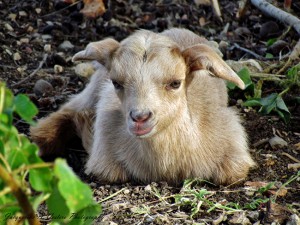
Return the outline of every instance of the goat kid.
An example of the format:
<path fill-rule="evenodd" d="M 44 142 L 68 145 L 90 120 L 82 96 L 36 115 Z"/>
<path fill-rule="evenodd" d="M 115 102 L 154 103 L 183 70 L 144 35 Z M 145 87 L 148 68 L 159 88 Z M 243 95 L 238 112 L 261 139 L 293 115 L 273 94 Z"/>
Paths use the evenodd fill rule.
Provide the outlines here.
<path fill-rule="evenodd" d="M 235 182 L 246 177 L 250 167 L 256 165 L 249 155 L 246 134 L 235 111 L 227 106 L 228 97 L 225 83 L 223 79 L 233 82 L 243 90 L 245 84 L 228 65 L 218 55 L 212 43 L 188 30 L 174 28 L 158 34 L 143 30 L 136 32 L 120 43 L 110 38 L 89 44 L 86 49 L 78 53 L 73 57 L 73 61 L 86 60 L 97 60 L 101 65 L 83 92 L 75 96 L 58 111 L 45 118 L 40 120 L 37 126 L 31 128 L 31 137 L 40 147 L 40 155 L 45 158 L 64 155 L 65 143 L 76 134 L 82 139 L 83 145 L 89 155 L 86 165 L 86 173 L 96 175 L 102 182 L 125 182 L 129 180 L 136 180 L 142 182 L 159 181 L 163 180 L 172 183 L 180 183 L 183 179 L 196 177 L 210 180 L 218 184 L 227 184 Z"/>

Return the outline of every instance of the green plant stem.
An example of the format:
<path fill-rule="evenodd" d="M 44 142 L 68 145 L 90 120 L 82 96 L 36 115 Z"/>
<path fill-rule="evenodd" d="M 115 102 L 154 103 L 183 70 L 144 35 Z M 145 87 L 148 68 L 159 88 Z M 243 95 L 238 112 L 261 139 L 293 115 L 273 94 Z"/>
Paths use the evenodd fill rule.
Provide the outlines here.
<path fill-rule="evenodd" d="M 23 212 L 24 216 L 28 221 L 30 225 L 40 225 L 40 223 L 37 217 L 36 216 L 31 204 L 30 203 L 26 195 L 21 188 L 17 182 L 13 177 L 12 174 L 8 173 L 6 169 L 0 164 L 0 176 L 4 181 L 10 188 L 12 193 L 16 198 Z"/>
<path fill-rule="evenodd" d="M 122 189 L 107 197 L 99 201 L 98 203 L 101 203 L 106 201 L 112 198 L 120 193 L 126 189 L 124 188 L 122 188 Z"/>
<path fill-rule="evenodd" d="M 5 88 L 4 85 L 1 85 L 0 88 L 0 113 L 2 113 L 4 105 L 5 92 Z"/>
<path fill-rule="evenodd" d="M 277 95 L 282 96 L 290 90 L 290 87 L 288 87 L 280 93 Z"/>
<path fill-rule="evenodd" d="M 30 165 L 24 166 L 13 171 L 13 174 L 17 174 L 23 171 L 26 171 L 32 169 L 45 168 L 49 167 L 53 167 L 54 164 L 52 163 L 46 163 L 42 162 L 44 163 L 38 163 Z"/>
<path fill-rule="evenodd" d="M 0 152 L 0 159 L 3 163 L 8 171 L 11 172 L 11 169 L 8 163 L 2 154 Z"/>

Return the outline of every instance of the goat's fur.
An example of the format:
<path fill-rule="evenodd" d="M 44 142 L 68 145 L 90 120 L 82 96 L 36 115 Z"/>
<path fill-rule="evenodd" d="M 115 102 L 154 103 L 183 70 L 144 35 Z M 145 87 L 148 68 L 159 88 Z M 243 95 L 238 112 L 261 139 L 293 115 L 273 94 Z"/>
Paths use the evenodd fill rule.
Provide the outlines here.
<path fill-rule="evenodd" d="M 181 29 L 171 29 L 158 34 L 148 31 L 138 31 L 120 43 L 112 39 L 107 39 L 89 44 L 85 50 L 77 53 L 72 60 L 97 60 L 102 65 L 92 77 L 90 82 L 82 93 L 75 96 L 58 111 L 45 118 L 40 120 L 37 126 L 31 128 L 32 139 L 41 147 L 40 155 L 45 157 L 62 155 L 66 143 L 72 136 L 77 135 L 82 139 L 83 145 L 90 155 L 86 164 L 86 173 L 96 175 L 102 182 L 125 182 L 129 180 L 135 180 L 143 182 L 159 181 L 163 180 L 172 183 L 177 183 L 187 178 L 197 178 L 207 179 L 218 184 L 230 183 L 235 182 L 246 177 L 249 169 L 254 163 L 248 151 L 246 134 L 235 111 L 227 106 L 228 97 L 225 82 L 221 78 L 234 82 L 242 89 L 245 85 L 218 55 L 211 42 L 187 30 Z M 131 115 L 134 112 L 142 113 L 149 112 L 147 120 L 140 123 L 135 122 Z M 174 81 L 181 83 L 178 87 L 172 87 Z M 118 86 L 114 87 L 112 81 Z"/>

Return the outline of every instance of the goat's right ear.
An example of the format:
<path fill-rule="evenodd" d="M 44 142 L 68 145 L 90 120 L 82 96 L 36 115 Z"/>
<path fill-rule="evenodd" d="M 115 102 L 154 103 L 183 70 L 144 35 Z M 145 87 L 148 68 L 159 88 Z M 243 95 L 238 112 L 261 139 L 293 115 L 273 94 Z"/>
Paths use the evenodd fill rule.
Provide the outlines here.
<path fill-rule="evenodd" d="M 93 42 L 87 45 L 87 46 L 84 50 L 77 53 L 73 56 L 72 61 L 78 61 L 95 60 L 102 64 L 103 65 L 107 67 L 113 52 L 120 46 L 119 42 L 118 42 L 113 39 L 109 38 L 104 40 L 96 42 Z"/>

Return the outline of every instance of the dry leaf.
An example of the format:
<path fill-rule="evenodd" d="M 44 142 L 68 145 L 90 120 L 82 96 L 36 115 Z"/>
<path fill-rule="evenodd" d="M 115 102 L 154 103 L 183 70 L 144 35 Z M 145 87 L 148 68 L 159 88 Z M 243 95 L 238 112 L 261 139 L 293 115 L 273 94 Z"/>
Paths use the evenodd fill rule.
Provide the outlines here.
<path fill-rule="evenodd" d="M 284 197 L 287 193 L 287 189 L 285 188 L 281 188 L 277 189 L 273 184 L 268 191 L 267 189 L 267 193 L 273 195 L 279 196 L 280 197 Z M 261 182 L 263 181 L 254 182 L 248 181 L 244 184 L 247 186 L 257 189 L 264 187 L 265 187 L 269 184 L 266 182 Z"/>
<path fill-rule="evenodd" d="M 85 16 L 91 18 L 95 18 L 104 14 L 106 10 L 104 5 L 103 0 L 84 0 L 84 7 L 80 12 Z"/>
<path fill-rule="evenodd" d="M 246 184 L 245 185 L 250 187 L 257 188 L 257 189 L 263 187 L 267 186 L 268 184 L 267 182 L 259 181 L 256 182 L 248 181 L 244 183 Z"/>
<path fill-rule="evenodd" d="M 287 193 L 287 189 L 283 188 L 282 189 L 276 190 L 268 190 L 268 194 L 269 193 L 273 195 L 279 196 L 280 197 L 284 197 Z"/>

